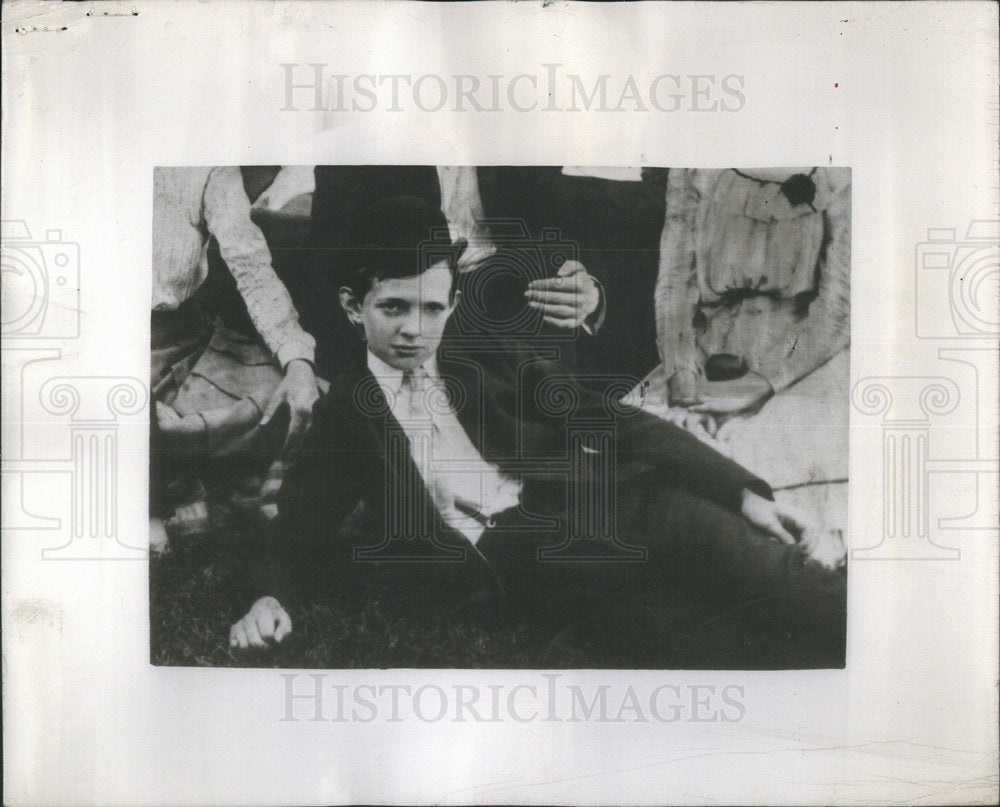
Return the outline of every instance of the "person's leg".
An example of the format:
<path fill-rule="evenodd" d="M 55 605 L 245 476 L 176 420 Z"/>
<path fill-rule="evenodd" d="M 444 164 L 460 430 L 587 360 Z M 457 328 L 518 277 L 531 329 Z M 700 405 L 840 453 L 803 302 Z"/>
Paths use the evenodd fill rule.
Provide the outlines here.
<path fill-rule="evenodd" d="M 524 529 L 524 524 L 516 524 L 505 529 L 488 530 L 475 547 L 488 563 L 501 589 L 506 616 L 515 622 L 527 625 L 534 634 L 552 636 L 587 622 L 597 614 L 607 612 L 629 585 L 636 582 L 640 564 L 620 561 L 621 554 L 608 547 L 588 545 L 588 558 L 582 560 L 579 554 L 558 551 L 565 539 L 561 530 L 541 531 Z"/>
<path fill-rule="evenodd" d="M 158 402 L 172 403 L 191 365 L 208 345 L 212 331 L 209 316 L 198 298 L 184 302 L 177 310 L 151 312 L 151 342 L 150 385 L 152 396 L 150 407 L 150 516 L 159 519 L 166 519 L 173 513 L 168 490 L 170 476 L 176 474 L 179 465 L 166 449 L 157 414 Z"/>
<path fill-rule="evenodd" d="M 631 543 L 641 544 L 648 549 L 650 572 L 663 575 L 718 613 L 739 613 L 744 623 L 786 636 L 793 644 L 820 649 L 835 667 L 843 664 L 846 633 L 846 571 L 828 570 L 808 560 L 800 548 L 777 541 L 751 525 L 742 516 L 684 491 L 672 490 L 652 475 L 638 484 L 630 484 L 625 504 L 619 508 L 619 528 Z"/>
<path fill-rule="evenodd" d="M 607 612 L 629 613 L 616 636 L 604 630 L 609 659 L 629 657 L 636 664 L 712 666 L 711 659 L 725 659 L 725 666 L 777 666 L 836 667 L 844 664 L 846 617 L 846 577 L 843 571 L 829 571 L 807 560 L 799 548 L 785 545 L 756 530 L 743 517 L 686 492 L 670 489 L 655 475 L 630 483 L 617 510 L 616 535 L 621 543 L 647 549 L 644 562 L 626 562 L 610 542 L 587 542 L 588 560 L 573 559 L 574 552 L 539 555 L 539 549 L 560 545 L 561 535 L 555 532 L 491 531 L 478 544 L 505 586 L 507 598 L 517 618 L 542 628 L 560 629 L 576 623 L 608 624 Z M 596 558 L 604 548 L 607 559 Z M 641 600 L 641 608 L 627 604 Z"/>

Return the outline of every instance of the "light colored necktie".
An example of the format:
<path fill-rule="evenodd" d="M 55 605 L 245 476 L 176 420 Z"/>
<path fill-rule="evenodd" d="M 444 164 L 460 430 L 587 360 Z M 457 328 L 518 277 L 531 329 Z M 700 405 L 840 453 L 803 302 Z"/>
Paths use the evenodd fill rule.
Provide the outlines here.
<path fill-rule="evenodd" d="M 408 420 L 421 421 L 430 421 L 431 418 L 425 403 L 424 384 L 426 377 L 426 371 L 419 367 L 412 370 L 404 371 L 400 390 L 404 400 Z"/>

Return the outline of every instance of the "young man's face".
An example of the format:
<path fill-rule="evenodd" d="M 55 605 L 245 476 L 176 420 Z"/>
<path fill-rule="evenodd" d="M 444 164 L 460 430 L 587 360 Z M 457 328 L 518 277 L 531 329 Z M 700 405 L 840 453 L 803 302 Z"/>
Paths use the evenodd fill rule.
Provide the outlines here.
<path fill-rule="evenodd" d="M 396 279 L 376 280 L 364 300 L 359 302 L 349 290 L 341 290 L 341 301 L 352 322 L 362 324 L 370 351 L 385 363 L 397 369 L 406 370 L 418 367 L 438 350 L 445 326 L 453 311 L 458 295 L 451 299 L 452 275 L 446 262 L 436 264 L 420 275 Z"/>

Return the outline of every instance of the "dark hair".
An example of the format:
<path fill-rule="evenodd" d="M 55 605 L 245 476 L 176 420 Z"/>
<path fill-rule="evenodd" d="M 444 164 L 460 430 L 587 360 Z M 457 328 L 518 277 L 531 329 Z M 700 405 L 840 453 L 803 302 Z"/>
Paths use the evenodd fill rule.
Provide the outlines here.
<path fill-rule="evenodd" d="M 457 262 L 467 246 L 466 239 L 451 242 L 446 218 L 440 209 L 432 207 L 424 198 L 399 196 L 381 200 L 368 207 L 351 228 L 350 272 L 346 283 L 360 303 L 378 280 L 394 279 L 418 276 L 433 266 L 446 262 L 452 274 L 450 297 L 454 296 L 457 283 Z"/>

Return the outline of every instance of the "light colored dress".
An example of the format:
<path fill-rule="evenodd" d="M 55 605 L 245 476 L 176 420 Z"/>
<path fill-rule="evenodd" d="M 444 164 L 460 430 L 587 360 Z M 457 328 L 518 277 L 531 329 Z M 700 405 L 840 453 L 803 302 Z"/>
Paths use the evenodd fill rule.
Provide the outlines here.
<path fill-rule="evenodd" d="M 262 231 L 251 221 L 251 209 L 239 167 L 159 167 L 154 170 L 151 372 L 153 395 L 157 402 L 159 434 L 163 444 L 188 451 L 205 450 L 213 457 L 239 456 L 254 446 L 260 435 L 258 425 L 266 404 L 282 379 L 284 367 L 292 360 L 314 361 L 315 339 L 302 329 L 289 293 L 273 269 L 270 251 Z M 242 335 L 205 311 L 196 296 L 208 276 L 208 249 L 211 236 L 216 238 L 222 256 L 257 334 Z"/>
<path fill-rule="evenodd" d="M 777 393 L 820 366 L 849 345 L 850 231 L 850 169 L 817 167 L 809 177 L 816 189 L 812 202 L 792 205 L 779 182 L 760 180 L 733 170 L 671 170 L 668 178 L 666 223 L 661 241 L 660 275 L 656 294 L 659 346 L 667 376 L 684 367 L 701 374 L 707 357 L 725 352 L 746 358 L 749 368 L 765 377 Z"/>
<path fill-rule="evenodd" d="M 772 484 L 779 498 L 806 507 L 832 528 L 844 528 L 846 519 L 849 360 L 851 169 L 818 167 L 801 172 L 757 174 L 732 170 L 671 169 L 668 177 L 666 215 L 656 296 L 659 349 L 663 364 L 649 375 L 636 396 L 645 408 L 669 418 L 679 413 L 668 404 L 667 382 L 676 370 L 689 370 L 702 379 L 710 357 L 726 353 L 745 361 L 747 369 L 768 379 L 775 394 L 760 407 L 720 418 L 715 438 L 698 435 Z"/>

